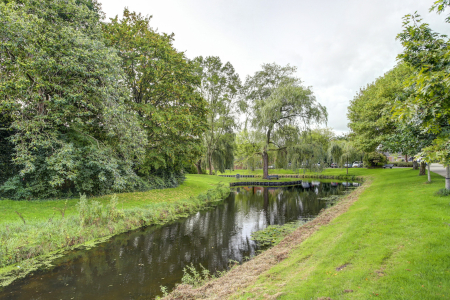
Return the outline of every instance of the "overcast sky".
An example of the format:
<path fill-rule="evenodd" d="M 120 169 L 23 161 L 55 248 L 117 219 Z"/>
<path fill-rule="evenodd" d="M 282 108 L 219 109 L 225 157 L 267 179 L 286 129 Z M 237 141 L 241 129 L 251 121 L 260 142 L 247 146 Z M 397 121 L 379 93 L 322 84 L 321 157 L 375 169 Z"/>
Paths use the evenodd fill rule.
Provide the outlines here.
<path fill-rule="evenodd" d="M 153 16 L 151 24 L 161 32 L 176 34 L 174 45 L 179 51 L 185 51 L 188 58 L 199 56 L 219 56 L 223 62 L 230 61 L 240 75 L 242 80 L 260 69 L 261 64 L 274 62 L 281 65 L 291 64 L 298 68 L 298 75 L 307 85 L 312 87 L 318 101 L 327 107 L 329 115 L 328 126 L 340 133 L 348 131 L 346 113 L 349 102 L 360 88 L 382 75 L 396 64 L 396 57 L 403 49 L 395 37 L 402 29 L 402 16 L 416 11 L 438 32 L 448 34 L 448 28 L 443 21 L 445 16 L 427 12 L 434 0 L 324 0 L 320 1 L 304 0 L 280 0 L 276 1 L 258 0 L 131 0 L 124 1 L 112 0 L 101 0 L 103 9 L 107 17 L 122 16 L 123 9 L 126 5 L 130 10 Z"/>

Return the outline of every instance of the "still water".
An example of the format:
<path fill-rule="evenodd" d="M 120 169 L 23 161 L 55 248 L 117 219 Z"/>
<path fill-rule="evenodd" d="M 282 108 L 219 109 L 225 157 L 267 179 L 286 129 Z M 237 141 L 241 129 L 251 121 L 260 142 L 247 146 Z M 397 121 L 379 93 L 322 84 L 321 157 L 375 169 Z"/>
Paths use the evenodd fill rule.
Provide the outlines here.
<path fill-rule="evenodd" d="M 246 258 L 255 255 L 258 247 L 250 238 L 251 233 L 265 228 L 269 225 L 280 224 L 314 217 L 329 204 L 319 198 L 340 194 L 348 187 L 341 184 L 321 183 L 316 182 L 311 188 L 293 187 L 276 188 L 266 187 L 243 187 L 235 188 L 226 199 L 217 206 L 199 212 L 191 216 L 163 226 L 152 226 L 119 235 L 89 250 L 77 250 L 53 262 L 54 268 L 35 272 L 27 277 L 17 281 L 0 291 L 0 299 L 16 299 L 20 300 L 43 299 L 150 299 L 162 294 L 160 286 L 165 286 L 170 290 L 181 281 L 184 266 L 192 264 L 197 267 L 201 264 L 212 272 L 228 269 L 230 259 L 241 262 Z"/>

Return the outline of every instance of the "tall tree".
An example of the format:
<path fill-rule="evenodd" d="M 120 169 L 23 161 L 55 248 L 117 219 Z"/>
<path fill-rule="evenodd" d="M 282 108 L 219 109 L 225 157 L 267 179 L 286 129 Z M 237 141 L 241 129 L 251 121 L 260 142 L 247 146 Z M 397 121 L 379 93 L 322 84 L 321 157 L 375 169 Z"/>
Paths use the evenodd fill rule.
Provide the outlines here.
<path fill-rule="evenodd" d="M 237 119 L 238 103 L 241 86 L 241 80 L 230 62 L 223 64 L 219 57 L 210 56 L 204 58 L 200 56 L 194 59 L 194 62 L 198 64 L 201 81 L 200 92 L 208 104 L 208 117 L 207 115 L 208 129 L 204 135 L 205 158 L 211 176 L 213 167 L 223 172 L 225 167 L 230 167 L 233 162 L 233 151 L 234 138 L 233 129 L 237 127 Z"/>
<path fill-rule="evenodd" d="M 125 80 L 131 92 L 131 96 L 127 103 L 138 116 L 139 120 L 146 132 L 148 143 L 145 143 L 146 154 L 144 163 L 137 168 L 138 173 L 144 177 L 180 171 L 182 163 L 187 161 L 193 163 L 195 158 L 202 152 L 202 144 L 201 137 L 207 128 L 206 117 L 206 104 L 203 98 L 196 90 L 200 87 L 201 79 L 197 73 L 196 64 L 186 59 L 184 53 L 176 51 L 172 44 L 175 36 L 157 33 L 150 25 L 151 17 L 145 17 L 140 14 L 125 9 L 121 20 L 117 16 L 108 23 L 103 24 L 103 32 L 108 44 L 118 50 L 118 55 L 122 58 L 121 66 L 126 75 Z"/>
<path fill-rule="evenodd" d="M 286 127 L 292 127 L 300 129 L 305 129 L 314 123 L 324 123 L 327 119 L 327 115 L 326 108 L 318 103 L 309 87 L 304 87 L 300 79 L 294 76 L 296 68 L 288 65 L 284 67 L 274 64 L 264 64 L 261 71 L 256 72 L 254 76 L 247 78 L 245 86 L 246 98 L 248 106 L 247 111 L 250 117 L 252 126 L 256 129 L 262 131 L 265 137 L 262 149 L 260 151 L 263 162 L 263 177 L 268 179 L 268 167 L 269 151 L 278 151 L 284 148 L 277 147 L 274 143 L 274 136 L 278 134 L 280 136 Z"/>
<path fill-rule="evenodd" d="M 450 189 L 450 87 L 449 83 L 450 73 L 447 67 L 450 63 L 450 41 L 447 36 L 436 33 L 426 23 L 422 23 L 421 17 L 417 14 L 404 16 L 403 31 L 397 36 L 405 50 L 397 57 L 410 67 L 414 72 L 413 76 L 405 83 L 411 94 L 406 100 L 398 103 L 395 108 L 395 115 L 400 119 L 407 122 L 415 121 L 421 131 L 436 135 L 431 145 L 423 148 L 421 154 L 429 161 L 436 159 L 444 163 L 447 169 L 446 189 Z M 435 2 L 431 9 L 441 13 L 449 6 L 449 0 L 440 0 Z M 446 22 L 450 24 L 450 17 L 446 17 Z"/>
<path fill-rule="evenodd" d="M 350 122 L 348 125 L 351 130 L 351 138 L 357 148 L 365 152 L 373 152 L 381 145 L 386 137 L 394 132 L 396 128 L 396 121 L 391 119 L 392 114 L 391 110 L 397 97 L 405 97 L 404 82 L 412 73 L 412 70 L 404 64 L 399 64 L 374 82 L 361 89 L 350 103 L 347 115 Z"/>
<path fill-rule="evenodd" d="M 105 193 L 135 188 L 138 180 L 131 167 L 142 158 L 143 148 L 139 142 L 145 141 L 140 125 L 124 103 L 129 94 L 123 83 L 123 75 L 116 52 L 103 43 L 100 21 L 101 17 L 96 10 L 78 1 L 24 0 L 19 3 L 14 2 L 0 3 L 0 60 L 0 111 L 8 113 L 12 121 L 10 127 L 12 134 L 9 140 L 14 146 L 13 162 L 20 171 L 3 185 L 1 190 L 12 197 L 57 197 L 63 192 Z"/>

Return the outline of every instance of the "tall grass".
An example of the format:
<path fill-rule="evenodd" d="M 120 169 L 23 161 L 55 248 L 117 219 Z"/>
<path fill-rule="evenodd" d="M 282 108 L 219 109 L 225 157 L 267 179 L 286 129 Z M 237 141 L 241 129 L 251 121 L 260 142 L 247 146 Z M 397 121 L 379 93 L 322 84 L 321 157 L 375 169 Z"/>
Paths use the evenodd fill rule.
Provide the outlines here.
<path fill-rule="evenodd" d="M 229 193 L 230 189 L 219 184 L 217 187 L 197 196 L 168 203 L 153 203 L 135 208 L 122 209 L 115 194 L 111 197 L 110 202 L 106 205 L 94 200 L 89 200 L 82 194 L 77 204 L 78 214 L 67 216 L 51 216 L 46 220 L 24 220 L 0 225 L 0 264 L 1 268 L 35 257 L 48 254 L 60 249 L 69 249 L 90 241 L 120 233 L 143 226 L 155 224 L 162 224 L 190 214 L 225 198 Z"/>

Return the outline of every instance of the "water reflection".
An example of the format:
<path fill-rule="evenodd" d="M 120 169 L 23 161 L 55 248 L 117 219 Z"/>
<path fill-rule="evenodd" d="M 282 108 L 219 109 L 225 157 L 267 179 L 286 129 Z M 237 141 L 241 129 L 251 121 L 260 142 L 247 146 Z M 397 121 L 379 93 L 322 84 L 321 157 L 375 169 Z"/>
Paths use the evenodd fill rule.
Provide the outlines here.
<path fill-rule="evenodd" d="M 258 246 L 250 239 L 251 233 L 274 224 L 282 224 L 300 219 L 313 217 L 328 204 L 317 199 L 342 192 L 345 186 L 332 187 L 330 183 L 314 183 L 310 188 L 294 187 L 281 188 L 263 187 L 239 187 L 221 204 L 213 208 L 199 212 L 189 217 L 161 227 L 150 227 L 120 235 L 90 250 L 76 251 L 57 261 L 53 269 L 36 272 L 33 276 L 18 281 L 0 291 L 0 299 L 148 299 L 160 295 L 160 285 L 170 288 L 181 281 L 182 271 L 187 264 L 202 265 L 212 271 L 226 270 L 230 260 L 242 261 L 245 257 L 254 256 Z"/>

